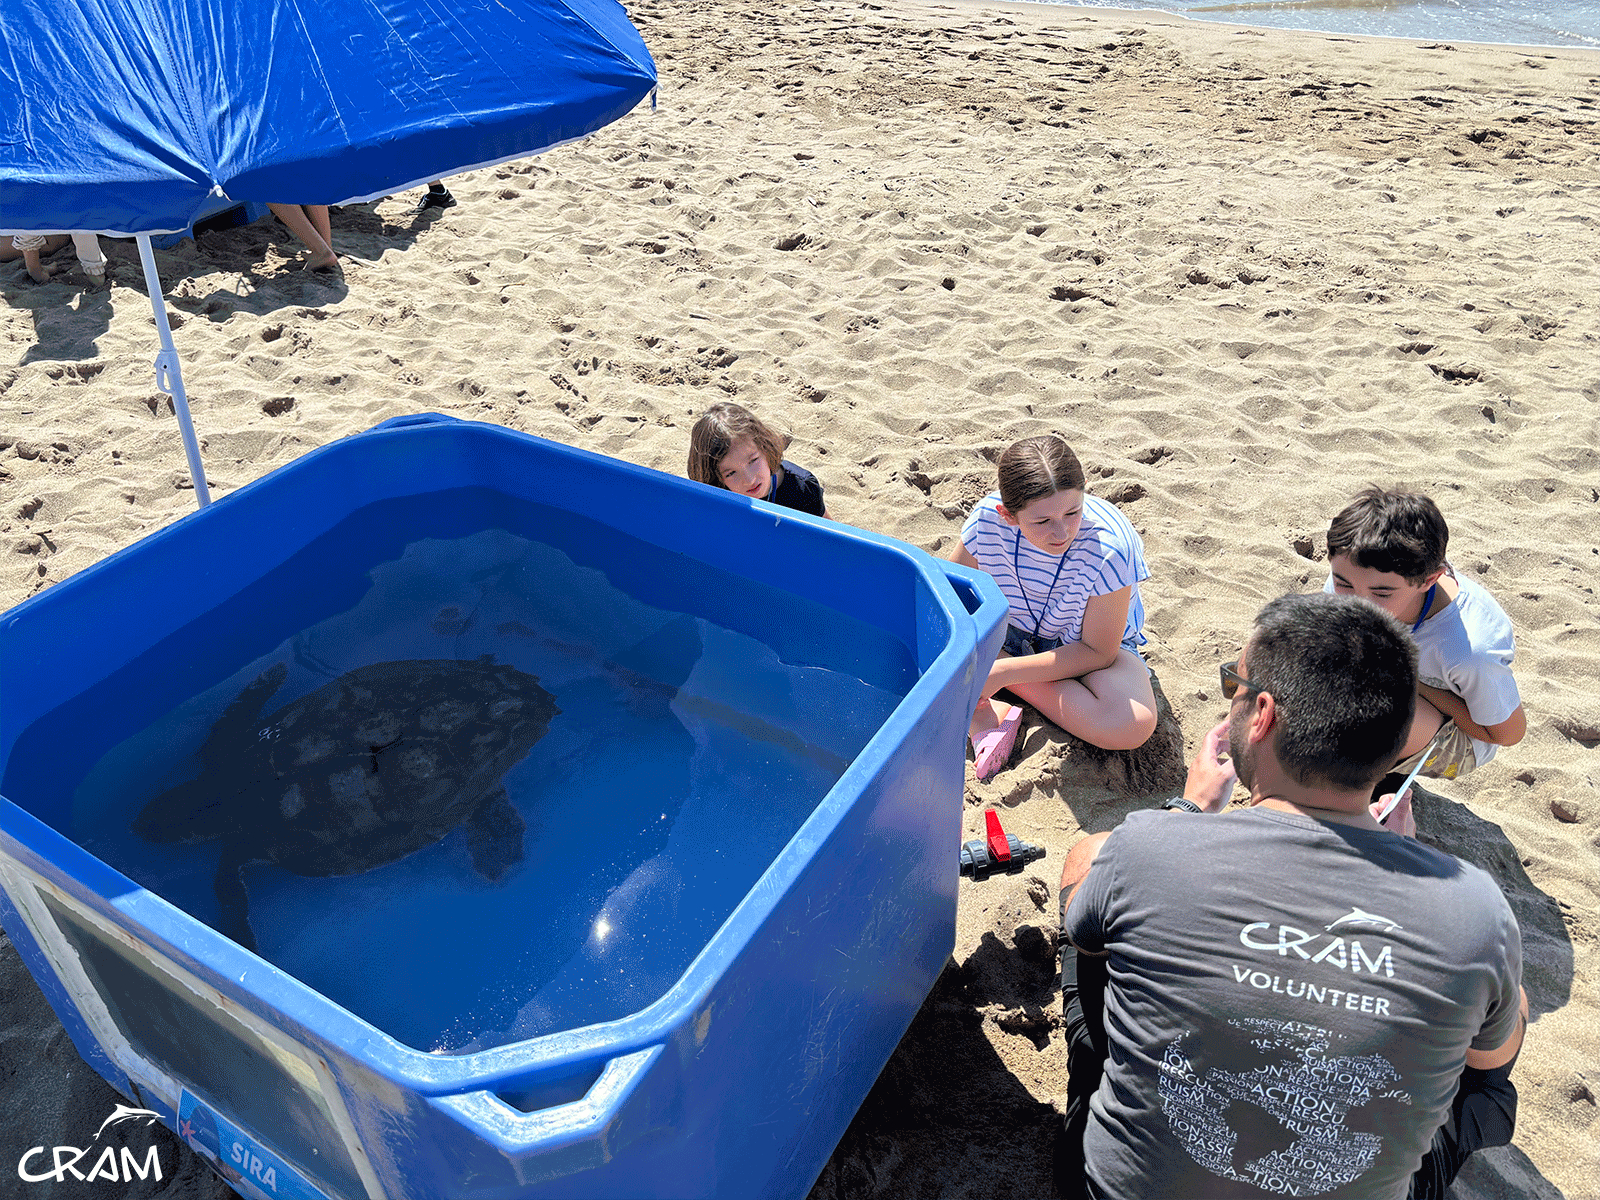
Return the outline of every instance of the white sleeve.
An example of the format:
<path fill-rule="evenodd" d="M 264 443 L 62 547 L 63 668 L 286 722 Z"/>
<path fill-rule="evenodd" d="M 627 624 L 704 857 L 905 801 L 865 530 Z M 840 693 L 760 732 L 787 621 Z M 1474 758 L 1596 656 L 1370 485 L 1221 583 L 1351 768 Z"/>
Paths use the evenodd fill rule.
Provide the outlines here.
<path fill-rule="evenodd" d="M 1451 690 L 1462 697 L 1474 722 L 1487 728 L 1509 719 L 1521 704 L 1519 692 L 1509 666 L 1492 651 L 1479 651 L 1467 660 L 1451 665 L 1447 673 Z"/>

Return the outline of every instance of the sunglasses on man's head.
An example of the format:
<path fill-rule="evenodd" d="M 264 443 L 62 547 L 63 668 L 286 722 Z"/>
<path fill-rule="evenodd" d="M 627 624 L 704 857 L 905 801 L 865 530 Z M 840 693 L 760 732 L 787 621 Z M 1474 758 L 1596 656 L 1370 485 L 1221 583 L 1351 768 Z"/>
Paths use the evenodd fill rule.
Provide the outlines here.
<path fill-rule="evenodd" d="M 1250 692 L 1259 693 L 1262 689 L 1237 673 L 1238 659 L 1220 665 L 1219 670 L 1223 698 L 1232 701 L 1241 687 Z"/>

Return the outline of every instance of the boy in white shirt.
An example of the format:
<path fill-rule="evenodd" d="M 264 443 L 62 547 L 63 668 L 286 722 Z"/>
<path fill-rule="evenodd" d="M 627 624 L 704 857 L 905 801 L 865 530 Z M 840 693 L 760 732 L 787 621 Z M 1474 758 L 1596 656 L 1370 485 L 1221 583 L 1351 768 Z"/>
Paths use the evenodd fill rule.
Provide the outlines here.
<path fill-rule="evenodd" d="M 1499 747 L 1517 744 L 1526 733 L 1526 718 L 1510 667 L 1515 651 L 1510 619 L 1483 586 L 1455 574 L 1445 558 L 1449 533 L 1441 512 L 1429 497 L 1417 493 L 1368 487 L 1332 520 L 1327 534 L 1330 577 L 1323 590 L 1365 598 L 1410 627 L 1419 649 L 1419 692 L 1416 713 L 1395 772 L 1405 773 L 1423 759 L 1422 775 L 1451 780 L 1492 759 Z"/>

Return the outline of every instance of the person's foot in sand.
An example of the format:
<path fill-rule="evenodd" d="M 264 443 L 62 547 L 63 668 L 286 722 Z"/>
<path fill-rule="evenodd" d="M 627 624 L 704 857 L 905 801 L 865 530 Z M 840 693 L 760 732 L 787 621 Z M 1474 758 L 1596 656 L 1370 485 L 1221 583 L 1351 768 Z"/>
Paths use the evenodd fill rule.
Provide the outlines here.
<path fill-rule="evenodd" d="M 328 206 L 284 204 L 268 202 L 268 209 L 311 250 L 311 256 L 304 264 L 305 269 L 329 272 L 340 270 L 340 266 L 331 244 L 331 224 Z"/>
<path fill-rule="evenodd" d="M 53 268 L 43 263 L 41 249 L 31 246 L 24 249 L 23 257 L 29 279 L 35 283 L 42 284 L 46 282 L 52 277 Z"/>
<path fill-rule="evenodd" d="M 35 283 L 45 283 L 52 277 L 52 269 L 42 261 L 65 246 L 72 239 L 66 232 L 43 235 L 23 235 L 0 237 L 0 262 L 22 259 L 26 267 L 29 280 Z M 16 243 L 19 239 L 26 244 L 20 246 Z"/>
<path fill-rule="evenodd" d="M 413 211 L 419 213 L 425 212 L 431 209 L 444 209 L 454 207 L 459 203 L 446 186 L 440 181 L 435 181 L 430 184 L 428 189 L 414 207 Z"/>
<path fill-rule="evenodd" d="M 81 269 L 89 279 L 91 291 L 105 279 L 106 260 L 95 233 L 34 233 L 13 235 L 4 239 L 4 245 L 0 247 L 0 260 L 8 260 L 20 256 L 23 260 L 29 280 L 38 284 L 46 283 L 61 272 L 43 261 L 71 242 L 76 245 Z"/>

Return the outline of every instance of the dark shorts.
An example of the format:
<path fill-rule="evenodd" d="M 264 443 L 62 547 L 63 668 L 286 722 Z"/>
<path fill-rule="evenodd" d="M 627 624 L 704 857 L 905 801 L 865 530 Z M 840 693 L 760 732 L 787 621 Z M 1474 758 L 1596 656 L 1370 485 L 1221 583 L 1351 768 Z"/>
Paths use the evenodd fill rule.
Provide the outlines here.
<path fill-rule="evenodd" d="M 1514 1131 L 1518 1100 L 1516 1088 L 1509 1077 L 1514 1061 L 1497 1068 L 1482 1071 L 1471 1067 L 1464 1068 L 1448 1119 L 1435 1134 L 1432 1144 L 1412 1180 L 1409 1200 L 1447 1200 L 1450 1185 L 1468 1157 L 1476 1150 L 1510 1144 Z"/>
<path fill-rule="evenodd" d="M 1005 641 L 1002 649 L 1004 654 L 1011 657 L 1017 657 L 1048 652 L 1064 644 L 1062 639 L 1045 637 L 1030 633 L 1014 625 L 1009 625 L 1007 631 Z"/>

